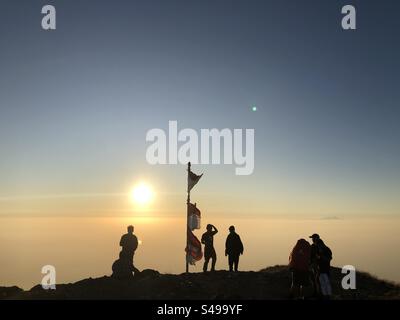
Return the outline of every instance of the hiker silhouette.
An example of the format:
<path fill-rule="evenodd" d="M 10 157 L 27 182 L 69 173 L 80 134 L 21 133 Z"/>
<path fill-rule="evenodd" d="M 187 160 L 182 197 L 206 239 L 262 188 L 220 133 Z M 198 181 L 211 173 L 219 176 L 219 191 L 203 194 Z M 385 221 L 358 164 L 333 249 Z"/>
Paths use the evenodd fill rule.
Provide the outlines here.
<path fill-rule="evenodd" d="M 138 242 L 137 237 L 133 233 L 135 228 L 131 225 L 127 227 L 127 233 L 122 236 L 120 241 L 120 245 L 122 249 L 119 255 L 119 259 L 114 262 L 112 266 L 113 276 L 117 278 L 124 278 L 131 277 L 133 271 L 135 274 L 140 271 L 134 267 L 133 260 L 134 255 L 136 250 L 138 246 Z"/>
<path fill-rule="evenodd" d="M 120 241 L 120 245 L 122 248 L 122 253 L 131 263 L 133 266 L 133 260 L 134 254 L 138 246 L 138 242 L 137 238 L 133 233 L 135 228 L 131 225 L 127 227 L 127 233 L 122 236 Z"/>
<path fill-rule="evenodd" d="M 216 227 L 211 224 L 208 224 L 206 228 L 207 231 L 203 234 L 201 239 L 201 243 L 205 245 L 204 250 L 204 256 L 205 260 L 203 268 L 203 271 L 206 272 L 208 267 L 209 260 L 211 259 L 212 261 L 211 267 L 211 271 L 215 271 L 215 267 L 217 256 L 216 257 L 216 252 L 213 245 L 213 241 L 214 235 L 218 233 L 218 231 Z"/>
<path fill-rule="evenodd" d="M 292 275 L 291 294 L 294 298 L 299 298 L 304 299 L 304 287 L 308 287 L 310 283 L 310 269 L 311 246 L 309 242 L 304 239 L 299 239 L 294 247 L 291 252 L 289 258 L 289 267 L 291 271 Z"/>
<path fill-rule="evenodd" d="M 230 225 L 229 230 L 229 234 L 227 237 L 225 245 L 225 256 L 228 256 L 229 271 L 238 271 L 239 257 L 243 253 L 244 249 L 243 244 L 241 240 L 239 235 L 235 232 L 235 227 Z"/>
<path fill-rule="evenodd" d="M 332 289 L 330 281 L 330 263 L 332 259 L 332 253 L 331 249 L 327 246 L 325 244 L 318 234 L 314 234 L 310 237 L 314 243 L 311 246 L 311 262 L 313 277 L 314 295 L 321 295 L 325 299 L 329 299 L 332 294 Z"/>

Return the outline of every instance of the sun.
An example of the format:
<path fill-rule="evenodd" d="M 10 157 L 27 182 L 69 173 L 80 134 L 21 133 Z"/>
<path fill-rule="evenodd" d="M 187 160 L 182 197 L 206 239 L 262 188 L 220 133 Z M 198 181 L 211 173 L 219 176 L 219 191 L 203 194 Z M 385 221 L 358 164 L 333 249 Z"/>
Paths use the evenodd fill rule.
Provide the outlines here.
<path fill-rule="evenodd" d="M 136 185 L 131 192 L 131 198 L 134 203 L 141 205 L 145 205 L 149 204 L 152 200 L 154 196 L 154 194 L 152 188 L 148 184 L 144 183 L 139 183 L 141 184 Z"/>

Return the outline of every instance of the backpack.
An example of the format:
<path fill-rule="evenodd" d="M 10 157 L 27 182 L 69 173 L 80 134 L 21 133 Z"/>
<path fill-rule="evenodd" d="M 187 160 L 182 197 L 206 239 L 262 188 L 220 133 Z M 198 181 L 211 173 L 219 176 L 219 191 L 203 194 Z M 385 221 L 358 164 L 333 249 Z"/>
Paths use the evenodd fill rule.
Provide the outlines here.
<path fill-rule="evenodd" d="M 328 262 L 332 260 L 332 252 L 330 248 L 328 246 L 324 245 L 319 249 L 320 260 L 321 259 L 323 261 Z"/>
<path fill-rule="evenodd" d="M 310 244 L 306 241 L 302 239 L 297 242 L 290 255 L 289 260 L 289 265 L 292 269 L 302 271 L 307 271 L 309 267 L 310 262 L 311 248 Z"/>

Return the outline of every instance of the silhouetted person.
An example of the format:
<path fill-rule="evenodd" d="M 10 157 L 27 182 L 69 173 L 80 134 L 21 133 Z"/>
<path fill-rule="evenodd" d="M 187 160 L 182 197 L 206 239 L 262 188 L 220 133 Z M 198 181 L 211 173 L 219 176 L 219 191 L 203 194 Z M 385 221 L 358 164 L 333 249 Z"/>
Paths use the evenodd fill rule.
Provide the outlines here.
<path fill-rule="evenodd" d="M 312 284 L 313 284 L 314 296 L 316 297 L 320 296 L 321 293 L 319 279 L 318 263 L 317 256 L 317 242 L 320 238 L 320 236 L 319 235 L 314 233 L 310 238 L 312 239 L 311 252 L 310 261 L 311 259 L 311 264 Z"/>
<path fill-rule="evenodd" d="M 299 239 L 296 244 L 292 250 L 289 257 L 289 267 L 292 273 L 292 277 L 291 294 L 295 297 L 304 298 L 304 287 L 309 286 L 310 280 L 310 275 L 309 271 L 311 258 L 311 246 L 307 240 L 303 239 Z"/>
<path fill-rule="evenodd" d="M 310 237 L 314 243 L 311 247 L 311 259 L 314 277 L 314 281 L 315 293 L 320 294 L 326 299 L 329 299 L 332 294 L 332 290 L 330 280 L 330 262 L 332 259 L 332 252 L 330 248 L 325 245 L 325 244 L 318 234 L 314 234 Z"/>
<path fill-rule="evenodd" d="M 119 259 L 114 262 L 112 266 L 112 277 L 119 279 L 128 279 L 133 277 L 133 273 L 135 270 L 132 264 L 123 252 L 122 250 L 119 255 Z"/>
<path fill-rule="evenodd" d="M 243 253 L 244 249 L 243 244 L 241 240 L 239 235 L 235 232 L 235 227 L 230 225 L 229 229 L 230 233 L 227 237 L 225 247 L 225 256 L 228 256 L 229 270 L 230 271 L 238 271 L 239 257 Z"/>
<path fill-rule="evenodd" d="M 217 227 L 216 229 L 214 225 L 208 224 L 206 228 L 208 230 L 202 235 L 201 242 L 205 245 L 204 250 L 204 256 L 205 260 L 203 268 L 203 271 L 206 272 L 208 267 L 209 260 L 211 259 L 212 261 L 211 267 L 211 271 L 215 271 L 215 267 L 217 256 L 213 245 L 213 241 L 214 235 L 218 233 Z"/>
<path fill-rule="evenodd" d="M 135 251 L 136 250 L 138 246 L 138 242 L 137 238 L 133 233 L 134 229 L 135 228 L 131 225 L 127 227 L 127 229 L 128 233 L 122 236 L 120 241 L 120 245 L 122 248 L 121 254 L 122 254 L 124 258 L 128 259 L 132 266 L 133 268 L 133 259 Z"/>

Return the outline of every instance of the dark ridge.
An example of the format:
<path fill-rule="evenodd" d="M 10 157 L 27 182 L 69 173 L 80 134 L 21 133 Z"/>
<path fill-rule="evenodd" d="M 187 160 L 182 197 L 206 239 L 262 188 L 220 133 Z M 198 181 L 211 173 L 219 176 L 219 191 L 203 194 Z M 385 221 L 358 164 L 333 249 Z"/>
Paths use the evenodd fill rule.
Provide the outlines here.
<path fill-rule="evenodd" d="M 39 284 L 30 290 L 24 291 L 17 287 L 0 287 L 0 295 L 2 299 L 118 299 L 163 300 L 204 299 L 209 300 L 220 299 L 224 300 L 231 299 L 280 300 L 289 299 L 289 289 L 291 281 L 291 275 L 289 269 L 285 266 L 274 266 L 257 271 L 249 271 L 234 273 L 226 271 L 220 271 L 205 273 L 193 273 L 176 275 L 168 274 L 161 274 L 157 271 L 148 269 L 143 271 L 132 279 L 126 280 L 120 280 L 107 276 L 94 279 L 90 278 L 69 284 L 58 284 L 55 290 L 44 290 Z M 341 300 L 400 299 L 400 286 L 386 281 L 380 280 L 366 273 L 357 273 L 357 290 L 344 290 L 341 286 L 341 281 L 344 276 L 339 268 L 332 268 L 332 275 L 331 279 L 333 291 L 332 299 Z"/>

